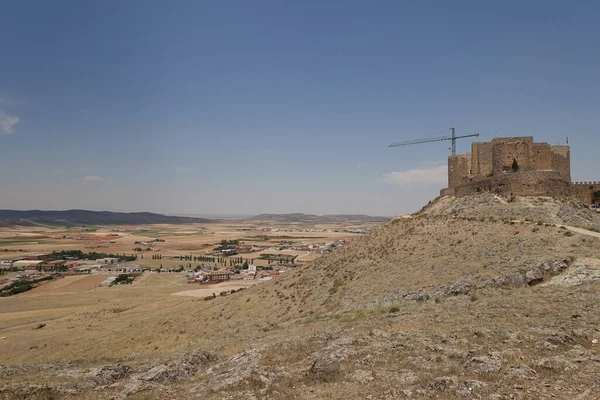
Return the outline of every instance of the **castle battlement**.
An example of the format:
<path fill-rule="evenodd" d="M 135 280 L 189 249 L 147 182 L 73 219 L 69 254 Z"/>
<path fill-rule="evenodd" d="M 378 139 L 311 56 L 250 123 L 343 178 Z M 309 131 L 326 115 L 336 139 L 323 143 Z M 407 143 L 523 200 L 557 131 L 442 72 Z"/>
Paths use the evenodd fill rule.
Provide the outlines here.
<path fill-rule="evenodd" d="M 471 153 L 448 156 L 448 188 L 441 191 L 441 195 L 449 195 L 461 197 L 481 192 L 491 192 L 503 195 L 546 196 L 561 198 L 574 197 L 590 205 L 594 200 L 594 192 L 600 190 L 600 182 L 579 182 L 571 183 L 570 154 L 570 146 L 553 146 L 546 143 L 536 143 L 532 136 L 495 138 L 490 142 L 472 142 Z"/>
<path fill-rule="evenodd" d="M 578 186 L 587 186 L 585 187 L 594 186 L 598 186 L 600 185 L 600 181 L 594 181 L 590 182 L 574 182 L 571 184 Z"/>

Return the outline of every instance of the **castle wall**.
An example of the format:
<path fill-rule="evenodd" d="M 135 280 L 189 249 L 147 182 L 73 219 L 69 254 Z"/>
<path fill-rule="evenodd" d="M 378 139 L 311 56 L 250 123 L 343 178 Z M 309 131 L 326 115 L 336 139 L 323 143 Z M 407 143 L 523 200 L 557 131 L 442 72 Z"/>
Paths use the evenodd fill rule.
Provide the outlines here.
<path fill-rule="evenodd" d="M 450 189 L 458 185 L 468 182 L 469 178 L 471 174 L 471 154 L 466 154 L 451 156 L 448 159 L 448 183 Z"/>
<path fill-rule="evenodd" d="M 551 146 L 546 143 L 534 143 L 533 147 L 534 167 L 539 170 L 552 170 L 552 155 Z"/>
<path fill-rule="evenodd" d="M 552 158 L 552 169 L 560 173 L 563 178 L 571 182 L 570 161 L 570 146 L 551 146 Z"/>
<path fill-rule="evenodd" d="M 594 197 L 594 193 L 600 190 L 600 182 L 576 182 L 572 184 L 572 191 L 573 197 L 582 202 L 588 205 L 594 204 L 596 202 Z"/>
<path fill-rule="evenodd" d="M 504 196 L 508 196 L 513 194 L 523 196 L 546 196 L 558 198 L 566 198 L 571 197 L 572 193 L 570 182 L 564 180 L 561 175 L 554 171 L 520 171 L 516 173 L 507 173 L 474 181 L 454 188 L 455 196 L 462 197 L 471 195 L 482 192 L 490 192 Z"/>
<path fill-rule="evenodd" d="M 506 196 L 513 195 L 530 196 L 547 196 L 557 198 L 575 198 L 589 205 L 598 202 L 593 194 L 600 191 L 600 182 L 584 182 L 571 184 L 570 161 L 570 146 L 552 146 L 546 143 L 534 143 L 533 137 L 494 138 L 491 142 L 472 142 L 472 153 L 448 157 L 448 189 L 444 189 L 439 193 L 443 196 L 454 196 L 461 197 L 483 192 L 490 192 Z M 513 173 L 512 166 L 515 159 L 519 165 L 519 171 Z"/>
<path fill-rule="evenodd" d="M 477 142 L 472 142 L 471 149 L 471 173 L 474 175 L 478 175 L 480 174 L 479 165 L 479 143 Z"/>
<path fill-rule="evenodd" d="M 515 138 L 502 138 L 492 140 L 493 152 L 493 167 L 492 171 L 493 175 L 502 174 L 500 173 L 511 171 L 513 162 L 515 158 L 521 169 L 526 169 L 534 166 L 533 157 L 533 137 L 517 137 Z"/>
<path fill-rule="evenodd" d="M 492 161 L 493 147 L 491 142 L 472 142 L 472 174 L 475 176 L 480 176 L 485 177 L 491 175 L 493 167 Z"/>

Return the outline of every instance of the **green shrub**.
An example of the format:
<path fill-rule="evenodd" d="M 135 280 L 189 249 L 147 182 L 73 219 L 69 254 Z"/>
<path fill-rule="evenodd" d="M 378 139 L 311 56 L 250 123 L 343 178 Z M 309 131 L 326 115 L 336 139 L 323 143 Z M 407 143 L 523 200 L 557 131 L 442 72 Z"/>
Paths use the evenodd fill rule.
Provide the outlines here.
<path fill-rule="evenodd" d="M 519 170 L 519 166 L 517 161 L 515 157 L 513 160 L 512 167 L 511 167 L 513 171 L 513 172 L 517 172 Z"/>

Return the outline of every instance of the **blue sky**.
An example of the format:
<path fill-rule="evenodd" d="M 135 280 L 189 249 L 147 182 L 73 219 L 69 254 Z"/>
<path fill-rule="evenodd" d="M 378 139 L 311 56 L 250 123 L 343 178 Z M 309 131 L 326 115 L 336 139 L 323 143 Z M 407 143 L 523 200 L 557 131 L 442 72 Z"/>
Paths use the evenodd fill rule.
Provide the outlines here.
<path fill-rule="evenodd" d="M 444 187 L 449 142 L 388 149 L 389 142 L 421 138 L 455 125 L 458 133 L 478 131 L 483 141 L 498 136 L 531 135 L 555 145 L 570 137 L 573 180 L 600 180 L 596 165 L 600 139 L 598 133 L 600 109 L 598 2 L 518 1 L 493 2 L 467 1 L 125 1 L 86 2 L 76 1 L 8 1 L 1 3 L 0 32 L 4 44 L 0 70 L 0 208 L 86 209 L 172 213 L 247 214 L 266 212 L 357 213 L 393 215 L 417 210 Z M 458 152 L 469 151 L 470 139 L 458 142 Z M 411 182 L 414 176 L 425 177 L 426 183 Z"/>

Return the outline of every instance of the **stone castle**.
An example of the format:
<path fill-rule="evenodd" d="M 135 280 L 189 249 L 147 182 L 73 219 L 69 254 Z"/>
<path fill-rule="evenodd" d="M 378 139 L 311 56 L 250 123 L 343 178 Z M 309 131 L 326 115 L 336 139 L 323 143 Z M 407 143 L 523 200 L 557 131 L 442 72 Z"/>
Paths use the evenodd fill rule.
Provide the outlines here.
<path fill-rule="evenodd" d="M 552 146 L 546 143 L 535 143 L 532 137 L 511 137 L 509 138 L 496 138 L 489 142 L 473 142 L 471 153 L 449 156 L 448 161 L 448 188 L 442 190 L 440 195 L 462 197 L 481 192 L 490 192 L 506 196 L 514 195 L 529 196 L 548 196 L 558 198 L 566 198 L 573 197 L 589 205 L 594 202 L 594 193 L 600 190 L 600 182 L 571 182 L 570 161 L 570 146 Z"/>

